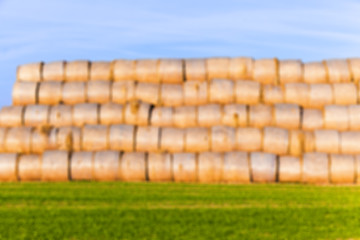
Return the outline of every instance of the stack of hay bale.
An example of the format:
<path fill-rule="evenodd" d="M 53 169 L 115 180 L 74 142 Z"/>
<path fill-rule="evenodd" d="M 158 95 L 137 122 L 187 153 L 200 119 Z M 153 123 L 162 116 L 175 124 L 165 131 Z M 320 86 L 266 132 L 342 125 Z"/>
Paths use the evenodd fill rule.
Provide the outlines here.
<path fill-rule="evenodd" d="M 228 58 L 203 59 L 117 60 L 110 62 L 73 61 L 69 62 L 34 63 L 19 66 L 13 92 L 13 106 L 3 107 L 0 113 L 0 181 L 31 181 L 106 180 L 135 181 L 215 182 L 233 182 L 237 183 L 260 182 L 347 183 L 360 183 L 360 107 L 359 103 L 360 59 L 334 60 L 306 63 L 297 60 L 281 61 L 274 59 Z"/>

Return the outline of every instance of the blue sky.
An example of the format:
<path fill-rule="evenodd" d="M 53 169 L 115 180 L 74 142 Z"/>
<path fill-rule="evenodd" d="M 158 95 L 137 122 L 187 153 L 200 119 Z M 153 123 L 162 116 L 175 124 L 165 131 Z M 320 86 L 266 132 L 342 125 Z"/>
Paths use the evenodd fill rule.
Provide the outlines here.
<path fill-rule="evenodd" d="M 255 58 L 276 57 L 283 59 L 301 59 L 305 61 L 321 60 L 327 58 L 339 58 L 360 56 L 360 2 L 347 0 L 337 1 L 326 0 L 298 1 L 287 1 L 225 0 L 221 1 L 203 0 L 183 0 L 179 1 L 149 0 L 96 1 L 92 0 L 58 0 L 46 1 L 0 0 L 0 106 L 11 104 L 11 91 L 15 78 L 16 65 L 23 63 L 41 61 L 86 59 L 95 60 L 110 60 L 118 58 L 202 57 L 221 56 L 251 56 Z"/>

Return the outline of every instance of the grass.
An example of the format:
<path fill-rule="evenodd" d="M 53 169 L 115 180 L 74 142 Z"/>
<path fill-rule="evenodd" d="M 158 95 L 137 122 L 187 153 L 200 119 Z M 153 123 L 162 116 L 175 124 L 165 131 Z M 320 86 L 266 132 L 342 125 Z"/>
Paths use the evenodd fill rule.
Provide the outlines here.
<path fill-rule="evenodd" d="M 106 183 L 92 182 L 73 182 L 69 183 L 0 183 L 0 239 L 166 239 L 323 239 L 360 239 L 360 188 L 355 186 L 320 186 L 298 185 L 211 185 L 189 184 L 132 183 L 110 182 Z"/>

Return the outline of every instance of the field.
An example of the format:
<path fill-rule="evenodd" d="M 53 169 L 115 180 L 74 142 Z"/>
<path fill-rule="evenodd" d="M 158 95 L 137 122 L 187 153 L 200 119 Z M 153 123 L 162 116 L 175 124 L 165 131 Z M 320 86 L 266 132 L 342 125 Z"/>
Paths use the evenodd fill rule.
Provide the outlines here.
<path fill-rule="evenodd" d="M 74 182 L 70 183 L 0 183 L 0 239 L 169 239 L 332 239 L 360 239 L 360 188 L 355 186 L 318 186 L 296 185 L 211 185 L 189 184 L 132 183 L 110 182 L 106 183 L 90 182 Z"/>

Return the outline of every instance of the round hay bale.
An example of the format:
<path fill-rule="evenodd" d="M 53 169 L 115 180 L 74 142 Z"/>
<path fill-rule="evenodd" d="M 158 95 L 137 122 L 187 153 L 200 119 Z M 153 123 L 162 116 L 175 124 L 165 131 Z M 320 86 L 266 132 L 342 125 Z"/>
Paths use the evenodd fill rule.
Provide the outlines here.
<path fill-rule="evenodd" d="M 197 116 L 197 120 L 198 126 L 203 127 L 210 127 L 216 125 L 220 125 L 222 120 L 222 106 L 218 104 L 209 104 L 207 105 L 203 105 L 198 107 Z"/>
<path fill-rule="evenodd" d="M 73 107 L 69 105 L 55 105 L 57 106 L 52 106 L 50 109 L 49 123 L 50 125 L 55 127 L 66 126 L 71 126 L 72 124 L 72 113 Z"/>
<path fill-rule="evenodd" d="M 97 62 L 93 62 L 91 63 L 90 72 L 90 80 L 94 80 L 111 81 L 113 77 L 112 74 L 112 62 L 98 61 Z"/>
<path fill-rule="evenodd" d="M 173 177 L 172 170 L 172 156 L 171 154 L 163 153 L 149 153 L 148 156 L 148 171 L 149 181 L 156 182 L 172 181 Z"/>
<path fill-rule="evenodd" d="M 300 108 L 298 105 L 292 104 L 276 104 L 274 107 L 273 117 L 274 119 L 274 125 L 278 127 L 289 129 L 299 129 L 301 125 L 301 115 Z"/>
<path fill-rule="evenodd" d="M 57 136 L 57 150 L 76 151 L 80 151 L 81 149 L 81 129 L 77 127 L 61 127 L 58 129 Z"/>
<path fill-rule="evenodd" d="M 252 152 L 251 154 L 250 152 L 251 173 L 253 182 L 257 183 L 261 183 L 274 182 L 276 181 L 277 158 L 276 155 L 268 153 Z"/>
<path fill-rule="evenodd" d="M 231 58 L 229 64 L 229 79 L 235 80 L 246 79 L 250 79 L 252 78 L 253 70 L 253 62 L 254 62 L 252 58 L 242 57 L 238 58 Z"/>
<path fill-rule="evenodd" d="M 352 80 L 354 83 L 358 83 L 360 80 L 360 58 L 352 58 L 347 60 L 348 62 L 350 73 Z"/>
<path fill-rule="evenodd" d="M 185 151 L 188 152 L 200 152 L 209 151 L 210 149 L 210 139 L 211 141 L 210 134 L 211 134 L 209 129 L 207 128 L 187 128 L 185 131 Z"/>
<path fill-rule="evenodd" d="M 60 104 L 62 101 L 62 91 L 63 83 L 61 82 L 51 81 L 47 82 L 43 82 L 39 84 L 39 98 L 38 103 L 41 104 L 53 105 Z"/>
<path fill-rule="evenodd" d="M 173 118 L 173 122 L 175 127 L 183 128 L 188 127 L 193 127 L 197 126 L 197 108 L 194 106 L 183 106 L 185 107 L 180 107 L 174 108 Z"/>
<path fill-rule="evenodd" d="M 31 138 L 32 128 L 30 127 L 18 127 L 14 128 L 9 128 L 6 135 L 5 146 L 5 148 L 6 152 L 17 153 L 30 153 L 31 149 Z"/>
<path fill-rule="evenodd" d="M 0 152 L 5 152 L 5 150 L 6 136 L 8 129 L 9 128 L 6 128 L 0 127 Z"/>
<path fill-rule="evenodd" d="M 57 150 L 58 148 L 58 142 L 57 135 L 58 137 L 59 128 L 52 128 L 48 134 L 48 139 L 47 150 Z"/>
<path fill-rule="evenodd" d="M 230 104 L 228 105 L 224 105 L 223 107 L 222 124 L 226 126 L 237 127 L 243 127 L 247 126 L 247 120 L 248 118 L 247 109 L 246 105 L 238 104 Z"/>
<path fill-rule="evenodd" d="M 87 82 L 87 101 L 90 103 L 106 103 L 110 102 L 112 98 L 111 95 L 112 86 L 112 82 L 108 81 L 96 80 L 92 81 Z"/>
<path fill-rule="evenodd" d="M 161 144 L 160 148 L 162 152 L 168 152 L 172 153 L 183 152 L 185 148 L 185 131 L 184 129 L 174 128 L 163 128 L 161 131 Z"/>
<path fill-rule="evenodd" d="M 200 183 L 218 183 L 222 181 L 223 179 L 223 171 L 224 173 L 223 166 L 223 154 L 219 153 L 207 152 L 203 152 L 198 155 L 198 179 Z"/>
<path fill-rule="evenodd" d="M 298 130 L 293 130 L 289 131 L 290 136 L 289 150 L 289 154 L 292 156 L 301 156 L 303 152 L 303 148 L 304 136 L 302 131 Z"/>
<path fill-rule="evenodd" d="M 21 105 L 36 104 L 38 100 L 38 95 L 39 83 L 37 82 L 15 82 L 12 93 L 12 101 L 13 105 Z"/>
<path fill-rule="evenodd" d="M 262 94 L 263 99 L 263 103 L 267 104 L 271 104 L 282 103 L 284 102 L 284 91 L 283 91 L 281 86 L 268 85 L 264 85 L 263 88 Z"/>
<path fill-rule="evenodd" d="M 67 62 L 65 70 L 65 80 L 69 82 L 74 81 L 88 81 L 90 76 L 90 61 L 80 60 L 79 61 L 75 61 Z"/>
<path fill-rule="evenodd" d="M 351 75 L 349 67 L 347 60 L 343 59 L 332 59 L 334 60 L 329 60 L 325 61 L 326 66 L 327 70 L 327 73 L 329 80 L 330 83 L 349 82 L 350 82 L 351 78 Z"/>
<path fill-rule="evenodd" d="M 48 149 L 48 141 L 49 143 L 48 136 L 49 134 L 48 129 L 33 129 L 31 136 L 31 148 L 30 152 L 32 153 L 41 154 L 46 150 Z"/>
<path fill-rule="evenodd" d="M 340 141 L 340 145 L 341 153 L 346 154 L 360 154 L 360 148 L 359 144 L 360 140 L 360 132 L 350 131 L 344 131 L 346 132 L 341 132 L 340 135 L 341 140 Z"/>
<path fill-rule="evenodd" d="M 206 60 L 204 59 L 186 59 L 185 62 L 185 76 L 187 81 L 204 81 L 207 79 L 206 64 Z"/>
<path fill-rule="evenodd" d="M 235 99 L 236 103 L 243 104 L 254 105 L 259 103 L 261 98 L 261 85 L 260 83 L 249 80 L 238 80 L 236 81 L 235 82 Z"/>
<path fill-rule="evenodd" d="M 311 130 L 322 129 L 324 125 L 323 114 L 322 110 L 314 109 L 303 109 L 302 130 Z"/>
<path fill-rule="evenodd" d="M 31 63 L 18 66 L 17 71 L 17 81 L 32 82 L 38 82 L 42 81 L 42 76 L 43 62 L 39 62 L 35 63 Z"/>
<path fill-rule="evenodd" d="M 285 103 L 290 103 L 299 105 L 304 107 L 308 106 L 308 101 L 310 93 L 310 87 L 308 84 L 302 83 L 287 83 L 289 84 L 285 84 Z"/>
<path fill-rule="evenodd" d="M 303 148 L 305 153 L 314 152 L 316 147 L 315 136 L 314 132 L 304 132 L 303 138 L 304 140 L 303 144 Z"/>
<path fill-rule="evenodd" d="M 6 106 L 0 109 L 0 126 L 5 127 L 15 127 L 22 126 L 23 124 L 23 118 L 25 110 L 25 107 L 21 106 Z"/>
<path fill-rule="evenodd" d="M 177 153 L 173 154 L 173 173 L 174 181 L 177 182 L 196 182 L 198 177 L 198 166 L 197 155 L 192 153 Z"/>
<path fill-rule="evenodd" d="M 315 149 L 317 152 L 334 153 L 339 153 L 340 151 L 340 136 L 338 131 L 334 130 L 317 130 L 313 133 L 315 133 Z"/>
<path fill-rule="evenodd" d="M 43 77 L 43 81 L 60 81 L 60 82 L 65 80 L 65 70 L 66 62 L 64 61 L 57 61 L 53 62 L 45 63 L 43 66 L 43 71 L 42 73 Z"/>
<path fill-rule="evenodd" d="M 260 151 L 262 148 L 262 133 L 260 129 L 256 128 L 239 128 L 237 129 L 236 130 L 236 149 L 242 151 Z"/>
<path fill-rule="evenodd" d="M 349 128 L 349 118 L 348 107 L 346 106 L 333 105 L 329 105 L 324 107 L 324 127 L 327 129 L 336 129 L 341 131 L 348 130 Z"/>
<path fill-rule="evenodd" d="M 109 103 L 105 104 L 102 104 L 100 107 L 100 124 L 105 125 L 118 124 L 122 124 L 125 122 L 124 117 L 124 109 L 123 105 L 114 103 Z"/>
<path fill-rule="evenodd" d="M 328 155 L 324 153 L 307 153 L 303 155 L 302 176 L 302 182 L 307 183 L 314 183 L 318 184 L 323 183 L 328 183 L 329 181 L 329 162 Z"/>
<path fill-rule="evenodd" d="M 44 181 L 68 181 L 69 179 L 69 175 L 70 171 L 69 166 L 69 153 L 66 151 L 46 151 L 48 152 L 44 152 L 42 161 L 41 172 L 41 180 Z"/>
<path fill-rule="evenodd" d="M 134 125 L 111 125 L 109 131 L 109 142 L 110 148 L 111 150 L 122 151 L 130 152 L 135 150 L 135 144 L 136 130 Z"/>
<path fill-rule="evenodd" d="M 234 87 L 235 85 L 233 80 L 221 79 L 214 79 L 210 81 L 209 92 L 209 101 L 212 103 L 225 104 L 229 104 L 234 102 L 235 98 L 235 94 Z"/>
<path fill-rule="evenodd" d="M 260 128 L 271 125 L 273 117 L 272 108 L 271 106 L 262 104 L 257 104 L 259 105 L 253 105 L 249 107 L 249 126 L 254 127 Z"/>
<path fill-rule="evenodd" d="M 46 126 L 49 124 L 49 120 L 50 108 L 48 105 L 28 105 L 25 110 L 24 117 L 24 125 L 27 126 L 35 126 L 33 127 L 42 126 Z"/>
<path fill-rule="evenodd" d="M 151 124 L 152 126 L 165 127 L 169 127 L 173 126 L 173 112 L 174 112 L 173 108 L 169 107 L 156 107 L 152 110 L 151 119 Z"/>
<path fill-rule="evenodd" d="M 207 79 L 210 80 L 217 78 L 229 79 L 229 67 L 230 59 L 228 58 L 207 58 L 206 61 Z"/>
<path fill-rule="evenodd" d="M 73 125 L 81 127 L 87 124 L 98 124 L 99 122 L 99 105 L 97 104 L 90 103 L 87 103 L 83 104 L 78 104 L 74 105 L 73 110 Z"/>
<path fill-rule="evenodd" d="M 279 159 L 279 174 L 278 172 L 279 178 L 279 182 L 293 182 L 293 183 L 302 181 L 301 180 L 301 161 L 299 157 L 285 156 L 281 156 Z"/>
<path fill-rule="evenodd" d="M 29 155 L 22 155 L 19 157 L 18 170 L 18 176 L 20 181 L 40 181 L 41 179 L 41 155 L 33 154 Z"/>
<path fill-rule="evenodd" d="M 64 104 L 68 104 L 71 105 L 81 103 L 85 103 L 87 100 L 87 86 L 86 82 L 66 82 L 63 84 L 62 93 L 62 100 Z"/>
<path fill-rule="evenodd" d="M 304 64 L 304 82 L 307 83 L 326 83 L 328 80 L 328 78 L 325 64 L 322 62 L 310 62 Z"/>
<path fill-rule="evenodd" d="M 174 107 L 178 106 L 182 106 L 184 102 L 184 96 L 183 85 L 177 84 L 161 84 L 161 90 L 160 88 L 161 93 L 160 100 L 161 105 L 166 106 L 174 106 Z"/>
<path fill-rule="evenodd" d="M 183 60 L 177 59 L 161 59 L 159 63 L 158 73 L 160 82 L 163 83 L 172 83 L 170 84 L 182 83 L 184 80 L 184 65 Z"/>
<path fill-rule="evenodd" d="M 235 150 L 236 146 L 236 132 L 235 128 L 233 128 L 225 126 L 215 126 L 211 128 L 211 151 L 216 152 L 224 152 L 231 151 Z"/>
<path fill-rule="evenodd" d="M 101 125 L 87 125 L 83 127 L 82 132 L 82 150 L 87 151 L 103 151 L 108 149 L 109 147 L 109 139 L 108 137 L 109 133 L 109 129 L 107 126 Z"/>
<path fill-rule="evenodd" d="M 143 127 L 139 126 L 137 130 L 136 139 L 136 151 L 141 152 L 141 151 L 148 152 L 155 152 L 159 151 L 160 147 L 160 139 L 161 129 L 158 127 Z"/>
<path fill-rule="evenodd" d="M 354 130 L 360 130 L 360 105 L 350 105 L 348 106 L 349 120 L 349 129 Z"/>
<path fill-rule="evenodd" d="M 280 128 L 272 127 L 266 127 L 264 128 L 263 139 L 263 150 L 264 152 L 273 153 L 279 155 L 283 155 L 288 154 L 289 146 L 289 141 L 289 134 L 288 130 Z"/>
<path fill-rule="evenodd" d="M 119 179 L 120 165 L 120 152 L 116 151 L 99 151 L 101 152 L 96 152 L 94 153 L 93 174 L 94 180 L 101 181 L 114 181 L 118 179 Z"/>
<path fill-rule="evenodd" d="M 309 85 L 310 89 L 310 93 L 309 95 L 308 106 L 311 108 L 322 108 L 326 105 L 332 104 L 334 102 L 334 98 L 333 94 L 332 85 L 328 84 L 311 84 Z"/>
<path fill-rule="evenodd" d="M 73 152 L 71 156 L 70 166 L 71 172 L 71 179 L 74 180 L 93 180 L 93 171 L 94 153 L 92 152 Z"/>
<path fill-rule="evenodd" d="M 113 63 L 113 75 L 114 81 L 135 80 L 136 80 L 135 71 L 136 73 L 136 62 L 132 60 L 115 60 Z"/>
<path fill-rule="evenodd" d="M 135 91 L 137 83 L 134 81 L 121 81 L 119 82 L 114 82 L 112 85 L 111 95 L 112 97 L 111 101 L 118 104 L 125 104 L 126 102 L 135 100 Z"/>
<path fill-rule="evenodd" d="M 334 94 L 334 104 L 341 105 L 343 105 L 356 104 L 358 100 L 357 92 L 357 88 L 355 84 L 353 83 L 336 83 L 332 85 Z"/>
<path fill-rule="evenodd" d="M 121 158 L 120 163 L 120 171 L 119 178 L 123 181 L 146 181 L 147 179 L 147 166 L 147 161 L 145 153 L 136 152 L 134 153 L 124 153 Z"/>
<path fill-rule="evenodd" d="M 229 183 L 249 183 L 250 181 L 249 159 L 248 153 L 244 152 L 228 152 L 224 154 L 223 171 L 223 181 Z"/>
<path fill-rule="evenodd" d="M 11 154 L 1 153 L 0 156 L 0 181 L 5 181 L 9 182 L 9 181 L 13 182 L 14 181 L 18 181 L 18 166 L 17 168 L 18 162 L 18 154 L 12 153 Z"/>
<path fill-rule="evenodd" d="M 183 84 L 184 98 L 184 104 L 187 105 L 199 105 L 208 103 L 208 83 L 206 82 L 192 81 L 188 81 Z"/>
<path fill-rule="evenodd" d="M 302 82 L 303 78 L 303 63 L 299 60 L 285 60 L 279 62 L 279 80 L 280 84 L 293 83 L 298 82 Z"/>
<path fill-rule="evenodd" d="M 160 83 L 160 80 L 158 72 L 159 67 L 159 63 L 160 61 L 156 59 L 146 59 L 144 60 L 140 60 L 136 61 L 136 78 L 139 82 L 152 83 Z"/>
<path fill-rule="evenodd" d="M 149 125 L 150 121 L 150 119 L 151 105 L 147 104 L 148 103 L 134 102 L 130 102 L 125 106 L 125 110 L 124 115 L 126 124 L 132 124 L 141 126 L 145 126 Z"/>
<path fill-rule="evenodd" d="M 151 83 L 145 83 L 139 82 L 136 86 L 135 95 L 136 99 L 146 103 L 157 105 L 160 103 L 160 86 L 159 84 Z"/>
<path fill-rule="evenodd" d="M 355 183 L 356 172 L 355 167 L 355 160 L 354 156 L 349 155 L 331 154 L 330 157 L 330 179 L 331 183 L 341 184 L 350 183 Z"/>
<path fill-rule="evenodd" d="M 278 64 L 279 66 L 278 60 L 274 58 L 275 59 L 259 59 L 254 61 L 253 79 L 258 82 L 264 84 L 277 84 L 278 82 Z"/>

